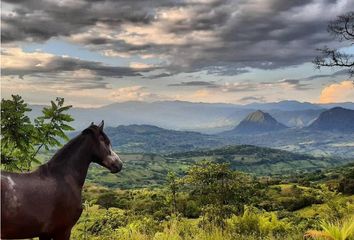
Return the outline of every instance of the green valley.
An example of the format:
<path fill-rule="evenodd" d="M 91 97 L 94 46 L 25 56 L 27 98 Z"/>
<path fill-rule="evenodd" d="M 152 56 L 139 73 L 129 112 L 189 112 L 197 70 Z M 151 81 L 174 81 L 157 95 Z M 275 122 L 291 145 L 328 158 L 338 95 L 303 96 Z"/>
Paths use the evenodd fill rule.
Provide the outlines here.
<path fill-rule="evenodd" d="M 124 164 L 123 172 L 117 175 L 107 174 L 106 170 L 100 166 L 94 165 L 90 168 L 87 181 L 98 184 L 110 187 L 129 188 L 155 187 L 159 186 L 165 182 L 167 172 L 170 171 L 176 172 L 181 177 L 189 166 L 204 160 L 220 163 L 229 163 L 232 169 L 247 172 L 256 175 L 273 175 L 273 176 L 306 172 L 324 169 L 323 168 L 344 164 L 353 160 L 348 159 L 329 157 L 314 157 L 310 155 L 298 154 L 281 150 L 245 145 L 238 145 L 236 146 L 229 146 L 212 150 L 203 150 L 162 155 L 156 154 L 141 153 L 119 154 Z"/>

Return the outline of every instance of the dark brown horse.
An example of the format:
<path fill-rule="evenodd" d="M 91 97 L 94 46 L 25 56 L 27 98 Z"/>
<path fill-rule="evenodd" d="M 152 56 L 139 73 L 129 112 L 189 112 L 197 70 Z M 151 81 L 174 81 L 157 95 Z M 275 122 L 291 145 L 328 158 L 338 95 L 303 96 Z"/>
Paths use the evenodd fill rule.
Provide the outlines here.
<path fill-rule="evenodd" d="M 122 163 L 117 154 L 112 151 L 110 141 L 103 131 L 103 122 L 98 126 L 92 125 L 86 129 L 78 136 L 70 141 L 53 156 L 52 159 L 45 164 L 40 166 L 37 170 L 29 173 L 12 173 L 2 172 L 1 179 L 1 238 L 6 239 L 14 239 L 39 237 L 40 240 L 52 239 L 57 240 L 65 240 L 70 239 L 71 230 L 79 218 L 82 212 L 81 192 L 87 173 L 90 163 L 95 162 L 109 169 L 112 173 L 116 173 L 120 171 L 122 167 Z"/>

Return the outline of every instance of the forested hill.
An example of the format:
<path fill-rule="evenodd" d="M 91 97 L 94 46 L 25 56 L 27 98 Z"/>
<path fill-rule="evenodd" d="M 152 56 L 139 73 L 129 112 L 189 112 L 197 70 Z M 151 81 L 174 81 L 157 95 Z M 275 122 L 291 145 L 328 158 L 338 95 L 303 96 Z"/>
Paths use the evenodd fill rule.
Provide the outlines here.
<path fill-rule="evenodd" d="M 248 156 L 252 155 L 260 160 L 264 160 L 264 158 L 273 159 L 278 157 L 284 160 L 289 159 L 305 159 L 303 158 L 310 159 L 316 159 L 316 157 L 310 155 L 293 153 L 288 151 L 281 150 L 263 147 L 259 147 L 251 145 L 237 145 L 233 146 L 228 146 L 220 148 L 207 150 L 194 151 L 179 153 L 174 153 L 165 156 L 177 158 L 184 157 L 194 157 L 202 155 L 205 156 L 212 156 L 221 155 L 228 156 L 233 155 L 231 156 L 238 155 L 248 155 Z"/>
<path fill-rule="evenodd" d="M 122 125 L 115 128 L 111 127 L 106 128 L 105 131 L 110 138 L 113 146 L 123 152 L 137 152 L 141 153 L 145 152 L 162 153 L 181 152 L 194 150 L 201 147 L 206 148 L 214 148 L 220 146 L 225 145 L 225 141 L 221 137 L 188 131 L 178 131 L 165 129 L 150 125 L 134 125 Z"/>
<path fill-rule="evenodd" d="M 212 150 L 205 150 L 171 154 L 166 156 L 175 159 L 184 160 L 188 159 L 192 161 L 197 159 L 202 160 L 202 159 L 220 162 L 226 162 L 230 164 L 233 169 L 235 169 L 257 174 L 266 175 L 279 174 L 291 172 L 315 170 L 344 163 L 350 161 L 349 159 L 322 157 L 315 157 L 311 155 L 294 153 L 287 151 L 249 145 L 238 145 L 234 146 L 228 146 Z"/>

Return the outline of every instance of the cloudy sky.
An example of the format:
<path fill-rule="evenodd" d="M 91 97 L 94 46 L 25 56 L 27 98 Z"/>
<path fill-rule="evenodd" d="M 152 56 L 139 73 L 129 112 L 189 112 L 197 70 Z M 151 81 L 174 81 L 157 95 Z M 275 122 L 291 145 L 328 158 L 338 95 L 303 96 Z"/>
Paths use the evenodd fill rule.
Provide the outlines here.
<path fill-rule="evenodd" d="M 354 10 L 354 0 L 229 0 L 94 0 L 2 0 L 1 25 L 2 48 L 1 53 L 1 87 L 2 97 L 6 98 L 12 94 L 21 94 L 29 103 L 46 103 L 57 96 L 65 97 L 68 102 L 76 106 L 89 107 L 99 106 L 115 102 L 132 101 L 184 100 L 198 102 L 223 102 L 234 103 L 267 102 L 293 99 L 312 102 L 333 102 L 354 101 L 354 89 L 347 73 L 341 69 L 315 69 L 311 62 L 318 53 L 316 49 L 325 46 L 336 47 L 347 53 L 354 53 L 354 46 L 349 47 L 335 40 L 327 31 L 327 24 L 339 15 Z"/>

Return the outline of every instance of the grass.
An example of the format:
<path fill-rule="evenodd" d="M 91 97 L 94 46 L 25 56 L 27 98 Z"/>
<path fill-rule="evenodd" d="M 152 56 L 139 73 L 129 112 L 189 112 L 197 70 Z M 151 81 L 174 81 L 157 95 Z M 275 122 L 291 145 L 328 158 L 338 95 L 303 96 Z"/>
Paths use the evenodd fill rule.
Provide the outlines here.
<path fill-rule="evenodd" d="M 305 233 L 304 237 L 316 239 L 338 240 L 348 240 L 353 239 L 354 235 L 354 217 L 351 217 L 343 221 L 330 222 L 322 221 L 320 226 L 322 230 L 310 230 Z"/>

